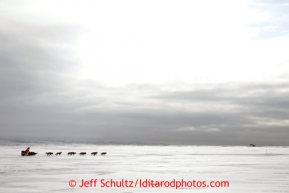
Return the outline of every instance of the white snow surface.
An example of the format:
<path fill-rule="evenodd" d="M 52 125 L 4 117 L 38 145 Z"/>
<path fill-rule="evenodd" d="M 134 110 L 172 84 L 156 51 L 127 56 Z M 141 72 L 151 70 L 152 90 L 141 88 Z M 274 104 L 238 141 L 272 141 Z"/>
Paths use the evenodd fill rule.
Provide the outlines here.
<path fill-rule="evenodd" d="M 125 193 L 134 192 L 196 192 L 205 193 L 209 192 L 218 193 L 224 193 L 228 192 L 241 193 L 247 192 L 254 193 L 289 193 L 289 147 L 231 147 L 209 146 L 152 146 L 106 145 L 62 144 L 29 144 L 31 151 L 38 152 L 37 156 L 21 156 L 21 151 L 27 148 L 28 144 L 16 144 L 12 145 L 2 144 L 0 147 L 1 154 L 0 161 L 0 193 L 13 192 L 29 193 L 38 192 L 121 192 Z M 120 182 L 122 179 L 135 182 L 145 181 L 146 179 L 162 181 L 184 180 L 187 181 L 206 181 L 206 185 L 211 181 L 229 181 L 229 187 L 217 188 L 206 187 L 202 188 L 187 187 L 179 188 L 154 187 L 146 188 L 142 187 L 138 184 L 134 188 L 124 187 L 101 187 L 100 179 L 106 181 L 111 179 Z M 97 179 L 96 187 L 78 187 L 82 184 L 82 180 L 89 181 L 92 179 Z M 79 155 L 71 156 L 66 155 L 68 151 L 83 152 L 88 152 L 86 156 Z M 57 152 L 62 151 L 62 156 L 46 156 L 45 152 Z M 89 154 L 94 151 L 101 152 L 107 152 L 106 156 L 97 155 L 93 157 Z M 75 187 L 69 187 L 69 181 L 73 179 L 77 183 Z"/>

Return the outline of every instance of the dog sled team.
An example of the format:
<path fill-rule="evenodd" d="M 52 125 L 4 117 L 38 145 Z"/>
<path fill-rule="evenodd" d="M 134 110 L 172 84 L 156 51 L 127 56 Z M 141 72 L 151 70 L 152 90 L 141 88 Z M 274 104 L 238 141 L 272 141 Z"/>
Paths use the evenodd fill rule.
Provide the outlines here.
<path fill-rule="evenodd" d="M 39 153 L 31 152 L 30 151 L 30 147 L 28 147 L 25 151 L 21 151 L 21 155 L 24 156 L 34 156 Z M 71 156 L 77 154 L 76 152 L 68 152 L 67 155 Z M 48 156 L 52 156 L 54 153 L 52 152 L 46 152 L 47 157 Z M 80 156 L 84 156 L 88 153 L 84 152 L 80 152 L 79 154 Z M 91 156 L 95 156 L 99 153 L 97 152 L 91 152 Z M 54 154 L 57 156 L 60 156 L 62 153 L 63 152 L 58 152 Z M 107 154 L 107 152 L 102 152 L 99 154 L 103 156 Z"/>
<path fill-rule="evenodd" d="M 71 156 L 77 154 L 76 152 L 68 152 L 67 155 Z M 84 156 L 88 153 L 84 152 L 80 152 L 79 154 L 80 156 Z M 96 156 L 98 153 L 99 152 L 91 152 L 91 156 Z M 53 155 L 53 152 L 46 152 L 47 156 L 49 156 Z M 55 155 L 61 155 L 62 153 L 63 152 L 59 152 L 55 153 Z M 106 152 L 101 152 L 101 155 L 105 155 L 108 153 Z"/>

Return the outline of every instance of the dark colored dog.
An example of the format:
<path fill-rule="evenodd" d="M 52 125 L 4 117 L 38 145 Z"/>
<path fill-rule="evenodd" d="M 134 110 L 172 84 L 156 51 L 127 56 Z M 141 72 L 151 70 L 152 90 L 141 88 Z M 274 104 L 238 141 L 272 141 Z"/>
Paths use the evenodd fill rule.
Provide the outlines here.
<path fill-rule="evenodd" d="M 86 152 L 81 152 L 79 153 L 81 157 L 82 156 L 86 155 Z"/>
<path fill-rule="evenodd" d="M 58 152 L 54 155 L 61 155 L 62 153 L 63 152 Z"/>
<path fill-rule="evenodd" d="M 69 152 L 66 154 L 71 155 L 75 155 L 77 153 L 75 152 Z"/>
<path fill-rule="evenodd" d="M 46 152 L 47 156 L 52 156 L 53 154 L 53 152 Z"/>
<path fill-rule="evenodd" d="M 106 152 L 102 152 L 101 155 L 106 155 L 108 153 Z"/>
<path fill-rule="evenodd" d="M 93 155 L 93 156 L 97 155 L 98 152 L 93 152 L 92 151 L 91 156 Z"/>

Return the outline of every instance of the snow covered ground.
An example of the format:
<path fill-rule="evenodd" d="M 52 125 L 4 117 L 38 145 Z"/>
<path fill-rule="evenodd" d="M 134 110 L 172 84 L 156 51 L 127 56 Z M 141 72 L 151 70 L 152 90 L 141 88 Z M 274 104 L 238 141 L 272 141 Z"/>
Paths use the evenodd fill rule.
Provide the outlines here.
<path fill-rule="evenodd" d="M 262 193 L 266 192 L 271 193 L 289 193 L 289 148 L 285 147 L 226 147 L 204 146 L 128 146 L 69 144 L 40 144 L 18 144 L 10 145 L 4 144 L 0 145 L 1 156 L 0 161 L 0 192 L 30 192 L 127 192 L 197 192 L 204 193 L 211 192 L 215 193 L 226 192 L 242 193 L 246 192 L 255 193 Z M 140 180 L 145 181 L 146 179 L 172 182 L 174 179 L 178 181 L 182 180 L 189 181 L 206 181 L 207 186 L 212 181 L 229 181 L 229 187 L 217 188 L 206 187 L 204 188 L 193 188 L 185 187 L 176 189 L 175 187 L 171 188 L 161 187 L 150 188 L 140 187 Z M 106 182 L 112 180 L 120 182 L 122 179 L 127 180 L 127 186 L 131 186 L 130 181 L 137 186 L 132 188 L 128 187 L 102 187 L 101 178 Z M 23 157 L 19 154 L 29 145 L 32 151 L 40 153 L 33 157 Z M 84 151 L 90 153 L 85 156 L 67 156 L 68 151 L 80 152 Z M 47 157 L 44 153 L 49 151 L 54 152 L 63 151 L 61 156 L 51 156 Z M 105 152 L 109 153 L 105 156 L 96 155 L 95 157 L 90 155 L 92 151 Z M 78 187 L 82 184 L 82 180 L 87 181 L 86 187 Z M 70 182 L 74 187 L 69 187 L 69 180 L 76 180 Z M 93 179 L 97 179 L 95 185 Z"/>

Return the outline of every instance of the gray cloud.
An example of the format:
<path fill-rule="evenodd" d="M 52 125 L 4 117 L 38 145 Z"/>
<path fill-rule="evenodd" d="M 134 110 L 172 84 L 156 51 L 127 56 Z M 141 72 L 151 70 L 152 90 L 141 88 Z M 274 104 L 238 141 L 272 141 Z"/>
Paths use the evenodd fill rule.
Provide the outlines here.
<path fill-rule="evenodd" d="M 131 90 L 132 86 L 117 88 L 106 87 L 98 83 L 86 82 L 87 87 L 81 87 L 88 92 L 78 91 L 64 95 L 58 94 L 58 89 L 49 94 L 53 96 L 50 103 L 49 98 L 36 103 L 19 103 L 15 106 L 7 103 L 1 105 L 2 128 L 9 128 L 5 131 L 12 137 L 17 132 L 26 137 L 53 139 L 87 140 L 94 142 L 134 143 L 155 144 L 187 144 L 210 145 L 245 145 L 253 141 L 261 145 L 287 145 L 286 139 L 289 134 L 286 123 L 288 119 L 288 90 L 288 84 L 284 83 L 272 84 L 262 84 L 248 85 L 244 84 L 226 85 L 209 85 L 204 89 L 199 89 L 188 91 L 163 92 L 161 88 L 157 91 L 154 86 L 134 85 L 133 93 Z M 93 92 L 88 89 L 106 93 L 106 95 L 89 97 Z M 135 102 L 126 100 L 126 96 L 131 94 L 140 100 Z M 152 90 L 159 93 L 158 95 L 145 96 L 135 93 L 151 93 Z M 190 107 L 195 105 L 202 108 L 179 108 L 178 106 Z M 38 92 L 34 98 L 42 98 L 42 93 Z M 285 121 L 285 125 L 279 125 L 280 121 Z"/>
<path fill-rule="evenodd" d="M 204 110 L 200 109 L 198 111 L 199 116 L 196 121 L 192 115 L 193 114 L 188 113 L 192 119 L 192 123 L 188 123 L 182 127 L 185 128 L 197 128 L 195 129 L 184 129 L 181 131 L 188 133 L 193 133 L 198 134 L 203 128 L 205 132 L 210 128 L 218 128 L 224 136 L 232 136 L 237 140 L 241 136 L 243 141 L 248 141 L 250 137 L 246 139 L 244 135 L 250 133 L 254 136 L 256 136 L 256 140 L 264 141 L 268 140 L 268 135 L 270 134 L 272 138 L 270 138 L 271 143 L 276 136 L 274 144 L 281 139 L 284 145 L 289 133 L 287 130 L 288 126 L 288 106 L 289 102 L 288 98 L 289 92 L 287 83 L 278 83 L 274 84 L 252 84 L 248 85 L 244 84 L 228 85 L 215 85 L 215 87 L 205 86 L 206 89 L 198 89 L 190 91 L 172 92 L 165 92 L 153 97 L 165 103 L 180 103 L 194 107 L 193 105 L 204 106 Z M 234 108 L 226 108 L 231 105 Z M 224 107 L 220 108 L 220 104 Z M 208 106 L 211 108 L 206 108 Z"/>

